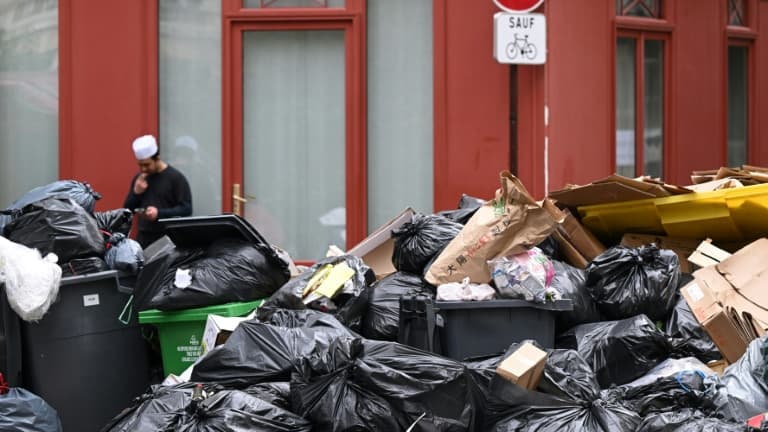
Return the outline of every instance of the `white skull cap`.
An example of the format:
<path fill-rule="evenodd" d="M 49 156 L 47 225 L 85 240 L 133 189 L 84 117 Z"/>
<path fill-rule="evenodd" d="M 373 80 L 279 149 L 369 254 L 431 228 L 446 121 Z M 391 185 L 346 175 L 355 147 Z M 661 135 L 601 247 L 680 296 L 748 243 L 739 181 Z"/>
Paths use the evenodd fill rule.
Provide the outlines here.
<path fill-rule="evenodd" d="M 157 143 L 155 137 L 151 135 L 144 135 L 134 140 L 132 145 L 135 156 L 137 160 L 147 159 L 153 156 L 157 153 L 158 149 Z"/>

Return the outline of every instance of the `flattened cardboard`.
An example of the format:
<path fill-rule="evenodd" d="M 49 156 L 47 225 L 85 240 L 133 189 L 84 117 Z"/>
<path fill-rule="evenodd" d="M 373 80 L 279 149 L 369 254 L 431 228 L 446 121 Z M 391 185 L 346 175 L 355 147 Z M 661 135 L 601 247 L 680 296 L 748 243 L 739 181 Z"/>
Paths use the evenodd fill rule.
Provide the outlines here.
<path fill-rule="evenodd" d="M 394 248 L 394 242 L 392 238 L 392 231 L 411 221 L 415 212 L 412 208 L 408 207 L 399 214 L 377 229 L 371 234 L 347 252 L 350 255 L 356 256 L 362 259 L 373 271 L 378 279 L 383 277 L 396 271 L 392 262 L 392 256 Z"/>
<path fill-rule="evenodd" d="M 713 245 L 711 239 L 707 239 L 702 241 L 693 253 L 689 255 L 687 261 L 699 267 L 705 267 L 715 265 L 729 257 L 730 253 Z"/>
<path fill-rule="evenodd" d="M 558 229 L 552 232 L 553 237 L 559 245 L 561 254 L 567 263 L 577 268 L 584 269 L 588 266 L 589 262 L 563 234 Z"/>
<path fill-rule="evenodd" d="M 602 183 L 571 187 L 549 193 L 549 198 L 556 200 L 560 204 L 572 208 L 583 206 L 602 204 L 651 198 L 655 198 L 656 195 L 628 186 L 618 182 L 610 182 L 608 183 Z"/>
<path fill-rule="evenodd" d="M 547 353 L 529 342 L 525 342 L 503 360 L 496 370 L 497 374 L 507 380 L 525 389 L 532 390 L 536 388 L 543 374 L 547 356 Z"/>
<path fill-rule="evenodd" d="M 668 249 L 673 251 L 678 255 L 681 271 L 685 273 L 691 273 L 693 268 L 688 261 L 688 257 L 695 252 L 699 241 L 677 237 L 659 236 L 653 235 L 628 233 L 623 236 L 621 240 L 621 245 L 635 248 L 653 243 L 661 249 Z"/>

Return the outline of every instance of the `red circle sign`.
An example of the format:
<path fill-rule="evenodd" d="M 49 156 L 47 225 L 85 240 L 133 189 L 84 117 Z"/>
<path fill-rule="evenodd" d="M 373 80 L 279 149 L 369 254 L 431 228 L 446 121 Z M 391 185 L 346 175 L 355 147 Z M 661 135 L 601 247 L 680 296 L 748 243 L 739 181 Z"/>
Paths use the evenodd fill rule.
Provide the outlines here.
<path fill-rule="evenodd" d="M 535 9 L 542 4 L 544 0 L 493 0 L 496 5 L 500 8 L 508 12 L 513 13 L 522 13 L 529 12 Z"/>

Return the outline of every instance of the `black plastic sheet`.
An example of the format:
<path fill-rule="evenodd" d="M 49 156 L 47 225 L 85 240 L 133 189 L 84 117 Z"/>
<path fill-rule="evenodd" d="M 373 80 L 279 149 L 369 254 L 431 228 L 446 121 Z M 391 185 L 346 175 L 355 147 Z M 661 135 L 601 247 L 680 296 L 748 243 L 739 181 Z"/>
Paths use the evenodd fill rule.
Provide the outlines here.
<path fill-rule="evenodd" d="M 370 341 L 357 338 L 336 339 L 327 351 L 302 358 L 290 381 L 293 411 L 312 421 L 316 429 L 322 431 L 350 431 L 355 430 L 396 431 L 405 430 L 424 414 L 413 430 L 422 432 L 479 430 L 476 424 L 476 385 L 465 367 L 461 363 L 392 342 Z"/>
<path fill-rule="evenodd" d="M 486 201 L 466 194 L 462 194 L 457 209 L 438 212 L 437 214 L 452 220 L 463 225 L 465 225 L 474 214 Z"/>
<path fill-rule="evenodd" d="M 411 221 L 392 231 L 394 241 L 392 263 L 397 270 L 416 274 L 423 274 L 426 266 L 436 254 L 440 252 L 463 229 L 462 225 L 445 217 L 437 215 L 414 214 Z"/>
<path fill-rule="evenodd" d="M 560 333 L 576 325 L 597 322 L 604 320 L 597 307 L 597 306 L 586 287 L 586 275 L 584 271 L 580 269 L 559 261 L 552 260 L 555 275 L 550 286 L 555 289 L 561 294 L 564 299 L 571 299 L 573 306 L 573 310 L 558 312 L 556 319 L 556 332 Z"/>
<path fill-rule="evenodd" d="M 287 267 L 283 261 L 276 262 L 269 245 L 255 244 L 239 239 L 226 238 L 215 241 L 203 250 L 173 250 L 166 252 L 165 257 L 157 257 L 153 259 L 163 261 L 156 267 L 148 264 L 140 275 L 138 283 L 144 292 L 136 305 L 141 308 L 156 308 L 162 310 L 175 310 L 220 304 L 237 301 L 251 301 L 267 297 L 276 292 L 278 288 L 288 280 L 289 275 Z M 176 280 L 178 270 L 188 271 L 191 278 L 191 285 L 180 287 Z"/>
<path fill-rule="evenodd" d="M 361 332 L 367 338 L 379 340 L 397 341 L 399 326 L 399 301 L 402 296 L 426 296 L 434 299 L 435 289 L 432 285 L 424 281 L 421 276 L 404 272 L 396 272 L 376 282 L 372 287 L 367 311 L 363 320 Z"/>
<path fill-rule="evenodd" d="M 65 263 L 73 259 L 94 256 L 102 257 L 105 251 L 104 240 L 95 220 L 85 209 L 71 199 L 62 196 L 47 198 L 30 204 L 22 208 L 17 216 L 5 228 L 6 237 L 10 240 L 39 250 L 43 256 L 51 252 L 57 254 L 59 263 Z"/>
<path fill-rule="evenodd" d="M 309 308 L 332 314 L 342 323 L 353 330 L 358 330 L 361 326 L 363 317 L 368 307 L 368 302 L 370 294 L 370 285 L 376 280 L 373 272 L 360 258 L 348 255 L 329 257 L 319 261 L 303 273 L 287 282 L 264 303 L 264 307 L 273 308 L 280 308 L 300 310 Z M 355 272 L 350 281 L 331 299 L 323 297 L 308 304 L 304 303 L 303 291 L 318 270 L 328 265 L 336 265 L 344 262 Z"/>
<path fill-rule="evenodd" d="M 560 348 L 575 349 L 591 366 L 602 388 L 624 384 L 644 375 L 659 363 L 669 357 L 670 346 L 664 334 L 644 314 L 622 320 L 578 325 L 557 337 L 556 347 Z"/>
<path fill-rule="evenodd" d="M 652 414 L 646 417 L 638 427 L 636 432 L 746 432 L 747 430 L 743 423 L 736 423 L 709 416 L 697 410 L 687 408 L 676 411 L 665 412 Z"/>
<path fill-rule="evenodd" d="M 327 349 L 333 340 L 343 337 L 358 337 L 331 315 L 309 310 L 301 311 L 274 311 L 266 318 L 267 322 L 251 320 L 240 323 L 224 344 L 203 356 L 195 366 L 192 373 L 192 379 L 196 381 L 217 383 L 238 388 L 269 382 L 288 382 L 295 362 L 302 358 Z M 259 315 L 267 312 L 259 309 Z"/>
<path fill-rule="evenodd" d="M 674 304 L 680 273 L 678 256 L 672 251 L 658 248 L 653 245 L 636 248 L 617 246 L 610 248 L 594 259 L 586 269 L 586 285 L 604 316 L 609 319 L 622 319 L 644 314 L 653 320 L 666 320 Z"/>
<path fill-rule="evenodd" d="M 673 355 L 679 357 L 692 356 L 697 358 L 704 362 L 721 359 L 722 355 L 710 337 L 697 321 L 684 297 L 680 296 L 666 325 L 666 333 L 669 338 L 672 345 Z"/>

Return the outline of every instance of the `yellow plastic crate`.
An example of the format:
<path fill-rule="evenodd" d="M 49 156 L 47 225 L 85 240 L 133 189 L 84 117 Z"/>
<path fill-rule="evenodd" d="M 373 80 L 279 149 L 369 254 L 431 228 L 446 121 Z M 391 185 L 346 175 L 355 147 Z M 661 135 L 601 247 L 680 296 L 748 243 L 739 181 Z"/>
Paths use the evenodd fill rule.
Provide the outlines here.
<path fill-rule="evenodd" d="M 768 184 L 761 184 L 746 187 L 624 202 L 579 207 L 578 210 L 583 224 L 605 242 L 617 242 L 624 233 L 642 233 L 698 239 L 711 238 L 716 242 L 737 242 L 748 241 L 768 235 Z"/>

